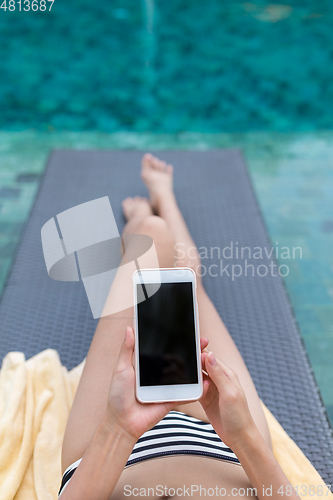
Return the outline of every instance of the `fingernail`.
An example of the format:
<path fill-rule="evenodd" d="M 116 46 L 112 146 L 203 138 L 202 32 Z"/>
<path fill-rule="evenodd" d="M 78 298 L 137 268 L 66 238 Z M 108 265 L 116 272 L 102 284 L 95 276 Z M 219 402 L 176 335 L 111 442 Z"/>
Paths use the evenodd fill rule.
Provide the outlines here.
<path fill-rule="evenodd" d="M 208 355 L 208 359 L 210 364 L 213 365 L 215 365 L 217 362 L 215 357 L 212 351 L 210 351 Z"/>

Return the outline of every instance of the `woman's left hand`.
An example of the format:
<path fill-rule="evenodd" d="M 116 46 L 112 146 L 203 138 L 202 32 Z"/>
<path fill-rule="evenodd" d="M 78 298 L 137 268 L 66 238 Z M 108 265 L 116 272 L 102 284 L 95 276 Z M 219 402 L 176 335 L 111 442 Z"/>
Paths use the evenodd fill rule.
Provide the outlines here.
<path fill-rule="evenodd" d="M 202 353 L 202 365 L 207 374 L 204 374 L 204 392 L 200 401 L 210 422 L 223 442 L 233 449 L 236 445 L 238 441 L 244 442 L 244 436 L 251 434 L 255 434 L 258 430 L 254 422 L 249 409 L 245 393 L 241 385 L 236 372 L 219 359 L 211 352 L 206 351 Z"/>
<path fill-rule="evenodd" d="M 142 434 L 150 429 L 155 425 L 175 406 L 175 402 L 161 403 L 155 403 L 143 404 L 138 401 L 135 396 L 135 371 L 132 363 L 134 348 L 134 332 L 131 327 L 127 327 L 124 340 L 121 348 L 118 360 L 114 370 L 109 392 L 107 407 L 107 418 L 111 425 L 116 425 L 125 431 L 137 440 Z"/>

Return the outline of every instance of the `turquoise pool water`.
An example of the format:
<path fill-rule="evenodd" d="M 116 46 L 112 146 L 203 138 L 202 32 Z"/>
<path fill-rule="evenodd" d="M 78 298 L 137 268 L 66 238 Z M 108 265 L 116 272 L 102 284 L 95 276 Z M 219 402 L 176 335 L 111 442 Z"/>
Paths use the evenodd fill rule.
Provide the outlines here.
<path fill-rule="evenodd" d="M 333 3 L 328 0 L 294 0 L 288 3 L 263 1 L 240 2 L 186 0 L 114 0 L 106 4 L 84 0 L 69 1 L 55 0 L 51 12 L 0 11 L 0 291 L 6 279 L 48 155 L 52 148 L 134 148 L 147 149 L 182 148 L 201 149 L 236 146 L 243 148 L 272 242 L 287 247 L 302 246 L 302 259 L 289 260 L 290 273 L 285 280 L 291 300 L 326 407 L 333 423 L 333 365 L 330 358 L 333 348 L 333 172 L 332 168 L 333 148 Z"/>
<path fill-rule="evenodd" d="M 173 133 L 184 131 L 211 132 L 236 132 L 254 130 L 294 131 L 328 129 L 333 127 L 332 99 L 333 95 L 333 40 L 331 33 L 333 18 L 333 3 L 328 0 L 293 0 L 287 3 L 252 0 L 248 2 L 213 0 L 167 0 L 115 0 L 105 3 L 82 0 L 69 1 L 55 0 L 51 12 L 0 11 L 0 130 L 20 130 L 30 128 L 41 130 L 95 130 L 110 132 L 122 130 Z"/>

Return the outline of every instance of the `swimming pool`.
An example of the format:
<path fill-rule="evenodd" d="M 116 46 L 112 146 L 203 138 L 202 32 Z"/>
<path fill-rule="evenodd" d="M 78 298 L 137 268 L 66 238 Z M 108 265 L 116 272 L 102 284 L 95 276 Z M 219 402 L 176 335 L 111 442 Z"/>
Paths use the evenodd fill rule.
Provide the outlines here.
<path fill-rule="evenodd" d="M 333 40 L 331 36 L 333 4 L 327 1 L 299 0 L 287 3 L 251 2 L 197 1 L 116 0 L 104 5 L 83 0 L 63 2 L 55 0 L 51 12 L 0 12 L 0 288 L 5 281 L 49 151 L 55 147 L 82 148 L 138 148 L 142 149 L 185 148 L 198 149 L 238 146 L 244 151 L 272 242 L 287 247 L 302 246 L 302 259 L 290 259 L 290 272 L 285 280 L 301 331 L 328 411 L 333 423 L 333 370 L 330 354 L 333 350 L 333 205 L 332 157 L 333 153 Z"/>
<path fill-rule="evenodd" d="M 184 0 L 159 1 L 155 0 L 115 0 L 108 4 L 85 0 L 67 1 L 55 0 L 51 12 L 0 11 L 0 22 L 0 129 L 19 130 L 30 128 L 41 130 L 97 130 L 106 132 L 123 131 L 174 133 L 184 131 L 211 132 L 242 132 L 251 130 L 294 131 L 329 129 L 333 126 L 332 102 L 333 94 L 333 40 L 331 36 L 333 4 L 327 0 L 294 0 L 288 3 L 259 1 L 243 2 Z"/>

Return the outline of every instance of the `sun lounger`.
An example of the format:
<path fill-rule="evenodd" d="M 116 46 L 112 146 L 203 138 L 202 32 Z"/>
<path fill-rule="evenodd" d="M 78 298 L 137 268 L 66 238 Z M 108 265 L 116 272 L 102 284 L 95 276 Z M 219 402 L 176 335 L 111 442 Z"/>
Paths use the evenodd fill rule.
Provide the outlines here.
<path fill-rule="evenodd" d="M 282 280 L 278 274 L 274 257 L 270 255 L 271 247 L 241 153 L 237 150 L 213 150 L 204 152 L 176 151 L 162 151 L 157 154 L 175 166 L 175 194 L 192 235 L 201 252 L 205 287 L 239 348 L 251 373 L 261 398 L 286 430 L 307 456 L 327 483 L 333 483 L 333 435 L 292 311 Z M 93 318 L 82 282 L 53 281 L 47 274 L 41 242 L 41 229 L 45 222 L 67 209 L 94 199 L 109 196 L 119 231 L 123 228 L 125 222 L 122 215 L 121 200 L 127 196 L 148 195 L 140 179 L 139 167 L 142 151 L 64 151 L 60 150 L 51 155 L 0 304 L 0 360 L 8 351 L 23 351 L 28 358 L 49 347 L 59 351 L 62 363 L 70 369 L 80 363 L 87 353 L 97 322 Z M 262 258 L 255 256 L 255 248 L 261 248 Z M 241 247 L 248 247 L 250 251 L 245 249 L 241 257 Z"/>

